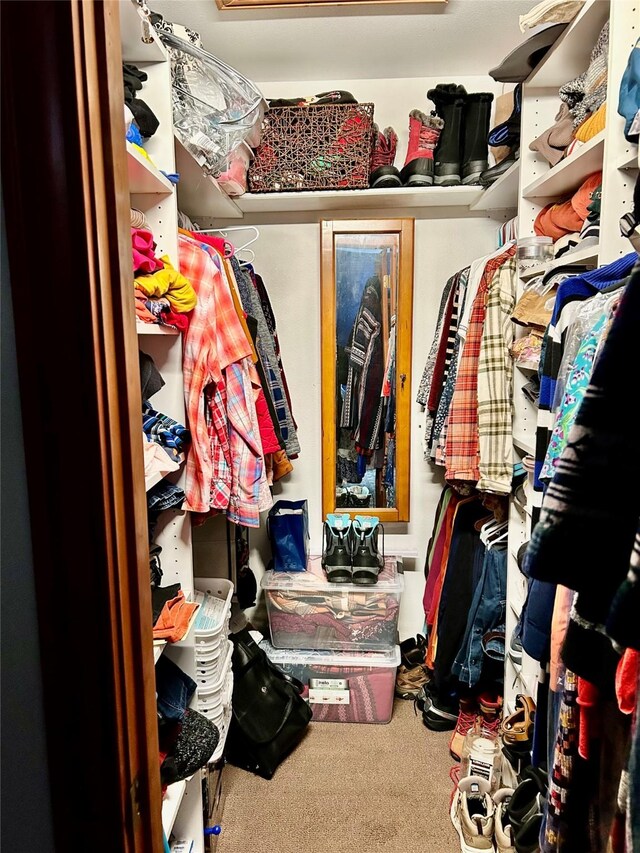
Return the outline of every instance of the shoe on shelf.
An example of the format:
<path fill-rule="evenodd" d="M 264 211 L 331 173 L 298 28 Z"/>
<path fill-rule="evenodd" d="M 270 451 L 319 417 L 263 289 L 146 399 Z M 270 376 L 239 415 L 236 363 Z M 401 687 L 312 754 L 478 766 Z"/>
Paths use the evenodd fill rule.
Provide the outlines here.
<path fill-rule="evenodd" d="M 523 769 L 529 766 L 531 763 L 532 748 L 533 744 L 531 739 L 520 743 L 508 744 L 502 743 L 502 753 L 512 768 L 518 778 L 522 778 Z"/>
<path fill-rule="evenodd" d="M 536 708 L 534 700 L 529 696 L 522 694 L 517 694 L 515 706 L 516 710 L 502 721 L 501 731 L 503 742 L 507 744 L 523 743 L 532 739 Z"/>
<path fill-rule="evenodd" d="M 462 184 L 467 185 L 479 184 L 480 175 L 488 169 L 488 144 L 487 139 L 489 128 L 492 102 L 494 97 L 492 93 L 480 92 L 467 95 L 464 125 L 464 141 L 462 163 Z"/>
<path fill-rule="evenodd" d="M 432 186 L 434 182 L 434 151 L 438 143 L 443 127 L 442 119 L 434 115 L 428 115 L 417 109 L 411 111 L 409 118 L 409 141 L 405 163 L 401 171 L 400 176 L 403 185 L 416 187 L 423 186 Z"/>
<path fill-rule="evenodd" d="M 377 583 L 378 577 L 384 566 L 384 558 L 378 547 L 378 537 L 382 527 L 377 517 L 356 515 L 352 523 L 352 580 L 354 584 L 371 585 Z"/>
<path fill-rule="evenodd" d="M 523 649 L 519 630 L 514 629 L 510 639 L 507 654 L 513 663 L 519 667 L 522 663 Z"/>
<path fill-rule="evenodd" d="M 371 188 L 381 188 L 398 187 L 402 185 L 399 170 L 393 165 L 397 149 L 398 136 L 391 126 L 380 131 L 378 124 L 373 123 L 373 144 L 370 162 L 370 172 L 369 183 Z"/>
<path fill-rule="evenodd" d="M 419 664 L 409 668 L 402 664 L 398 668 L 396 679 L 395 694 L 398 698 L 416 700 L 423 688 L 430 680 L 430 676 L 429 672 L 424 664 Z"/>
<path fill-rule="evenodd" d="M 442 119 L 444 124 L 435 153 L 434 182 L 436 186 L 455 186 L 461 184 L 462 164 L 464 140 L 463 133 L 467 94 L 465 87 L 453 84 L 438 84 L 435 88 L 428 91 L 427 96 L 434 104 L 436 114 Z"/>
<path fill-rule="evenodd" d="M 347 583 L 352 581 L 353 537 L 351 520 L 348 514 L 329 514 L 324 524 L 324 535 L 323 550 L 321 562 L 327 576 L 327 580 L 332 583 Z"/>
<path fill-rule="evenodd" d="M 493 843 L 494 831 L 494 804 L 489 794 L 490 786 L 489 781 L 477 776 L 468 776 L 460 780 L 452 802 L 450 814 L 453 825 L 459 836 L 462 853 L 475 853 L 475 851 L 496 851 Z"/>
<path fill-rule="evenodd" d="M 514 838 L 514 834 L 507 813 L 507 807 L 514 792 L 514 788 L 500 788 L 493 796 L 493 800 L 495 808 L 494 819 L 494 835 L 497 853 L 515 853 Z"/>
<path fill-rule="evenodd" d="M 519 149 L 513 149 L 508 156 L 498 163 L 482 172 L 479 177 L 478 181 L 481 186 L 487 187 L 496 182 L 502 175 L 506 173 L 519 157 Z"/>
<path fill-rule="evenodd" d="M 514 846 L 515 853 L 537 853 L 540 849 L 539 844 L 539 840 L 543 819 L 543 812 L 539 811 L 529 817 L 527 821 L 515 835 Z"/>
<path fill-rule="evenodd" d="M 478 725 L 478 705 L 474 696 L 468 698 L 460 698 L 459 705 L 459 712 L 455 728 L 450 739 L 449 748 L 450 755 L 457 761 L 461 761 L 462 753 L 462 749 L 466 735 Z"/>
<path fill-rule="evenodd" d="M 488 692 L 484 692 L 478 696 L 479 726 L 482 732 L 486 736 L 496 738 L 499 736 L 502 713 L 502 696 Z"/>
<path fill-rule="evenodd" d="M 512 152 L 519 148 L 521 135 L 521 114 L 522 86 L 520 82 L 515 88 L 513 92 L 513 108 L 511 113 L 506 120 L 500 123 L 490 130 L 487 140 L 489 145 L 493 148 L 505 146 L 511 148 Z"/>

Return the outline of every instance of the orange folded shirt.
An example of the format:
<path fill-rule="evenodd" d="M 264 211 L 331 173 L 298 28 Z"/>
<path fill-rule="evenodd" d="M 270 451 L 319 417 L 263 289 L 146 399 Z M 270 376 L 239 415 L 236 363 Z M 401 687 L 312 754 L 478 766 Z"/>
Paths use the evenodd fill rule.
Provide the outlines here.
<path fill-rule="evenodd" d="M 184 591 L 180 591 L 176 597 L 166 602 L 153 629 L 153 639 L 165 639 L 169 642 L 177 642 L 185 637 L 192 616 L 199 604 L 185 601 Z"/>

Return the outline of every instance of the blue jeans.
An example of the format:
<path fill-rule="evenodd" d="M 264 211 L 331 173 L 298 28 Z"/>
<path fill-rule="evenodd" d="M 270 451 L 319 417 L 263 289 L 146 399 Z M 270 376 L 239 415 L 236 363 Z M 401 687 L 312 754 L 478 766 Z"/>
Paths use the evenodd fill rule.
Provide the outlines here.
<path fill-rule="evenodd" d="M 468 617 L 464 638 L 453 666 L 453 672 L 463 684 L 472 687 L 479 681 L 482 673 L 483 657 L 482 639 L 486 632 L 504 623 L 506 606 L 507 561 L 507 548 L 495 546 L 485 552 L 481 575 L 477 584 Z"/>
<path fill-rule="evenodd" d="M 155 667 L 156 675 L 157 711 L 164 721 L 181 721 L 197 686 L 195 682 L 164 654 L 159 659 Z"/>

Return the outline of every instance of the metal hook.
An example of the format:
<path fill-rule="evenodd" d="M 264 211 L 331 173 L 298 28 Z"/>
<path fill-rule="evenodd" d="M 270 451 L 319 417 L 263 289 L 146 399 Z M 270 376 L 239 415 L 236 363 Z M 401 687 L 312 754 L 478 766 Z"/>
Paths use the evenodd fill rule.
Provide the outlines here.
<path fill-rule="evenodd" d="M 406 379 L 406 374 L 402 373 L 401 375 L 400 373 L 401 386 L 401 390 L 404 390 L 404 387 Z"/>

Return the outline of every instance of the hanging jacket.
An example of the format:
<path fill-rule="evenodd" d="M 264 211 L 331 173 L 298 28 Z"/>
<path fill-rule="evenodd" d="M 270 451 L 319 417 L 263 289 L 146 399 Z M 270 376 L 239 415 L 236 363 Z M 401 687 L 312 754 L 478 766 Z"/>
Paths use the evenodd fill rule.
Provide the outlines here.
<path fill-rule="evenodd" d="M 374 275 L 366 282 L 358 312 L 352 330 L 349 349 L 349 364 L 346 389 L 339 426 L 351 429 L 358 451 L 369 456 L 377 447 L 381 424 L 383 403 L 381 393 L 384 377 L 382 329 L 381 283 L 378 276 Z"/>

